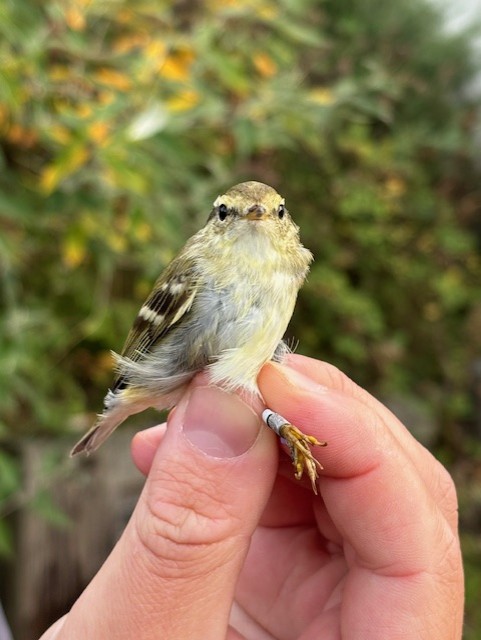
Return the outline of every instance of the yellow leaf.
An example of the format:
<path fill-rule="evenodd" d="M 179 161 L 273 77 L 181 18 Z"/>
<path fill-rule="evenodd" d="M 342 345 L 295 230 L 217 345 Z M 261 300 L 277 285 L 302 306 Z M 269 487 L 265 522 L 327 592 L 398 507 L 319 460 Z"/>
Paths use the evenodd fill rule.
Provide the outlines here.
<path fill-rule="evenodd" d="M 335 102 L 335 97 L 331 89 L 324 87 L 319 87 L 314 89 L 309 92 L 309 99 L 314 102 L 322 106 L 329 106 Z"/>
<path fill-rule="evenodd" d="M 114 69 L 105 67 L 97 70 L 94 75 L 95 79 L 100 83 L 106 86 L 115 88 L 122 91 L 128 90 L 131 86 L 131 82 L 129 78 L 124 74 Z"/>
<path fill-rule="evenodd" d="M 47 166 L 40 175 L 40 187 L 45 194 L 49 194 L 60 184 L 62 180 L 72 174 L 85 163 L 88 157 L 88 151 L 83 145 L 77 145 L 69 149 L 66 154 L 61 156 L 52 164 Z"/>
<path fill-rule="evenodd" d="M 95 122 L 88 126 L 87 132 L 90 137 L 97 145 L 102 146 L 105 142 L 108 136 L 110 129 L 109 123 L 104 122 Z"/>
<path fill-rule="evenodd" d="M 65 14 L 65 19 L 68 26 L 73 30 L 78 31 L 83 31 L 86 25 L 85 15 L 80 11 L 78 7 L 73 6 L 66 9 Z"/>
<path fill-rule="evenodd" d="M 183 90 L 176 95 L 168 99 L 165 104 L 170 111 L 175 112 L 188 110 L 193 108 L 198 104 L 200 99 L 199 95 L 196 91 L 192 90 Z"/>
<path fill-rule="evenodd" d="M 162 63 L 159 72 L 166 79 L 178 81 L 185 81 L 189 78 L 190 68 L 195 58 L 195 56 L 192 50 L 188 48 L 182 48 L 170 53 Z"/>
<path fill-rule="evenodd" d="M 259 53 L 254 55 L 253 59 L 253 63 L 256 69 L 261 76 L 266 77 L 271 77 L 276 74 L 277 70 L 277 66 L 270 56 L 265 53 Z"/>
<path fill-rule="evenodd" d="M 55 188 L 59 182 L 61 178 L 59 167 L 54 165 L 50 165 L 44 169 L 41 175 L 40 180 L 40 185 L 43 192 L 47 194 L 51 193 Z"/>
<path fill-rule="evenodd" d="M 86 246 L 83 238 L 77 235 L 68 236 L 62 246 L 62 258 L 64 265 L 71 269 L 78 267 L 84 260 L 86 256 Z"/>
<path fill-rule="evenodd" d="M 162 59 L 165 57 L 167 48 L 164 42 L 160 40 L 154 40 L 145 46 L 144 50 L 146 57 L 152 59 L 156 60 L 160 58 Z"/>

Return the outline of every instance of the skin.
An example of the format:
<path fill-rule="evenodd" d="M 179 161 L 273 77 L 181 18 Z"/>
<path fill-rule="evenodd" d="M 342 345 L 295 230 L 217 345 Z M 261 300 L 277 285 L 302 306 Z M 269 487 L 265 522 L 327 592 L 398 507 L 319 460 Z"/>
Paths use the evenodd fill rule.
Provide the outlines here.
<path fill-rule="evenodd" d="M 410 639 L 451 640 L 461 638 L 463 603 L 463 576 L 457 525 L 457 503 L 455 489 L 449 474 L 384 406 L 329 364 L 298 356 L 289 356 L 286 365 L 267 364 L 259 375 L 259 386 L 267 404 L 302 428 L 329 442 L 328 448 L 315 450 L 324 465 L 319 484 L 320 496 L 314 496 L 308 483 L 294 481 L 288 458 L 282 452 L 278 465 L 276 439 L 242 400 L 205 384 L 205 378 L 197 378 L 177 408 L 170 414 L 168 431 L 164 425 L 136 434 L 132 447 L 134 461 L 147 478 L 144 490 L 121 540 L 69 613 L 42 636 L 42 640 L 125 638 L 177 640 L 226 640 Z"/>

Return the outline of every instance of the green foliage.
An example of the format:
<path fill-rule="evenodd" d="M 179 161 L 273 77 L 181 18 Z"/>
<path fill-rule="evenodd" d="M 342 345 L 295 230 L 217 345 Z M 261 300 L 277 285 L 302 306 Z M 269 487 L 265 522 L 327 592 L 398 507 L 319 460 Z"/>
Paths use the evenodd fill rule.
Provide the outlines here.
<path fill-rule="evenodd" d="M 333 360 L 370 388 L 414 388 L 426 381 L 434 391 L 463 387 L 470 345 L 458 339 L 467 313 L 476 300 L 478 257 L 466 224 L 479 206 L 478 174 L 473 159 L 472 136 L 476 123 L 474 107 L 462 92 L 474 71 L 465 37 L 444 35 L 434 10 L 417 0 L 395 6 L 378 1 L 231 2 L 213 1 L 191 7 L 142 1 L 42 3 L 27 1 L 6 3 L 0 21 L 3 70 L 0 85 L 1 172 L 0 176 L 1 266 L 3 296 L 0 337 L 0 406 L 3 434 L 64 430 L 73 415 L 96 407 L 110 378 L 108 350 L 119 348 L 137 308 L 154 278 L 192 231 L 203 223 L 213 198 L 232 182 L 251 177 L 271 182 L 284 193 L 316 260 L 293 326 L 303 352 Z"/>
<path fill-rule="evenodd" d="M 316 261 L 299 301 L 291 332 L 300 340 L 300 351 L 335 362 L 361 383 L 379 393 L 410 389 L 434 404 L 447 422 L 469 414 L 466 376 L 471 360 L 481 352 L 479 336 L 480 262 L 475 232 L 481 201 L 475 139 L 479 105 L 465 90 L 477 70 L 465 35 L 446 35 L 436 12 L 426 0 L 398 3 L 327 0 L 210 0 L 194 3 L 141 0 L 6 1 L 0 10 L 0 284 L 2 294 L 0 324 L 0 438 L 72 430 L 88 411 L 97 411 L 110 379 L 110 349 L 119 349 L 138 308 L 156 276 L 190 234 L 205 222 L 212 200 L 228 186 L 243 179 L 266 180 L 282 192 Z"/>

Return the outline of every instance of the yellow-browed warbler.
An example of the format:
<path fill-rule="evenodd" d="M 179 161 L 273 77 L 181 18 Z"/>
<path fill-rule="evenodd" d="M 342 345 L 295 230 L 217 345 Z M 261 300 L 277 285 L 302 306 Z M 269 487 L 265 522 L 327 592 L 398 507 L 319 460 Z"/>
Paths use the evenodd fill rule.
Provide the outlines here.
<path fill-rule="evenodd" d="M 96 450 L 128 416 L 151 407 L 163 409 L 175 406 L 194 374 L 207 369 L 210 382 L 232 392 L 239 391 L 260 395 L 256 380 L 261 367 L 270 359 L 279 360 L 289 351 L 282 338 L 293 312 L 298 292 L 307 274 L 312 255 L 300 242 L 298 228 L 289 215 L 283 198 L 272 188 L 262 183 L 251 181 L 238 184 L 216 199 L 205 226 L 189 240 L 157 280 L 151 293 L 139 311 L 120 356 L 116 355 L 117 376 L 105 399 L 105 408 L 95 425 L 73 448 L 72 455 Z M 262 418 L 289 446 L 297 479 L 306 471 L 316 492 L 317 462 L 309 449 L 309 445 L 325 445 L 311 436 L 307 436 L 280 416 L 266 408 Z"/>

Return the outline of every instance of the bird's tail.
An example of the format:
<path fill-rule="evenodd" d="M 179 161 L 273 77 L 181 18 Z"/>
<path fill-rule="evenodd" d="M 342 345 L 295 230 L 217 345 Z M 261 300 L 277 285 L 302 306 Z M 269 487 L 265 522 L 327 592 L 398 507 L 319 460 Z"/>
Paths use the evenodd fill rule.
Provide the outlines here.
<path fill-rule="evenodd" d="M 81 453 L 89 454 L 99 448 L 103 443 L 113 432 L 128 416 L 133 411 L 129 411 L 124 407 L 119 406 L 107 409 L 99 417 L 97 421 L 93 426 L 77 443 L 70 452 L 71 457 Z"/>
<path fill-rule="evenodd" d="M 81 453 L 89 454 L 99 448 L 118 426 L 131 415 L 141 412 L 150 407 L 154 407 L 160 410 L 166 409 L 175 405 L 182 395 L 185 385 L 179 385 L 168 393 L 164 393 L 157 399 L 150 394 L 146 394 L 138 390 L 124 389 L 117 391 L 109 391 L 104 400 L 105 409 L 91 429 L 83 436 L 70 452 L 71 457 Z"/>

